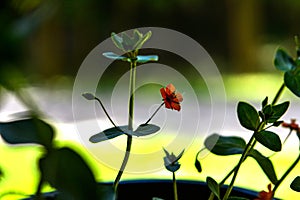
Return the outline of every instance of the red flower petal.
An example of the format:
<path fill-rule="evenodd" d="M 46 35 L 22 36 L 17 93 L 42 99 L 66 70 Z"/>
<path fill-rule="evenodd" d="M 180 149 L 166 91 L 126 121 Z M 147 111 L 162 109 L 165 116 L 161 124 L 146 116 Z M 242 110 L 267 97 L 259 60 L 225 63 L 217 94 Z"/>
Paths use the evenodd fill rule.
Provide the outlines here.
<path fill-rule="evenodd" d="M 167 95 L 164 88 L 161 88 L 160 91 L 163 99 L 166 99 Z"/>

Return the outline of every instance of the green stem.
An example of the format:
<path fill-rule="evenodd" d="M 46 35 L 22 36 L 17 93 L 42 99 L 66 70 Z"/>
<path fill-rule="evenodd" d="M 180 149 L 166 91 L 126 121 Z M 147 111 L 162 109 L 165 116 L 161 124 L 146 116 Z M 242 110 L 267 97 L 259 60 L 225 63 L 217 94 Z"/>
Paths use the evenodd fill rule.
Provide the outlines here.
<path fill-rule="evenodd" d="M 164 102 L 160 104 L 160 105 L 156 110 L 146 122 L 144 123 L 145 125 L 149 123 L 155 115 L 164 104 Z"/>
<path fill-rule="evenodd" d="M 129 90 L 129 107 L 128 124 L 128 128 L 129 132 L 133 130 L 133 126 L 134 108 L 134 98 L 135 86 L 136 66 L 136 61 L 134 60 L 132 60 L 130 68 L 130 81 L 129 85 L 130 89 Z M 114 191 L 116 192 L 122 175 L 124 171 L 126 166 L 129 159 L 132 143 L 132 135 L 127 135 L 127 140 L 126 151 L 124 156 L 123 161 L 118 173 L 113 185 Z"/>
<path fill-rule="evenodd" d="M 176 179 L 175 176 L 175 172 L 171 172 L 173 173 L 173 184 L 174 196 L 174 200 L 178 200 L 177 187 Z"/>
<path fill-rule="evenodd" d="M 273 192 L 273 197 L 275 193 L 275 192 L 283 181 L 288 175 L 295 167 L 298 163 L 300 160 L 300 153 L 297 158 L 293 163 L 283 175 L 277 182 L 274 187 Z"/>
<path fill-rule="evenodd" d="M 223 200 L 227 200 L 233 188 L 234 183 L 240 168 L 242 163 L 243 163 L 247 156 L 250 150 L 254 147 L 255 141 L 254 134 L 253 134 L 246 146 L 244 151 L 237 165 L 234 170 L 233 178 L 232 179 L 229 185 L 223 198 Z"/>
<path fill-rule="evenodd" d="M 272 105 L 275 105 L 279 99 L 281 95 L 282 94 L 285 87 L 285 84 L 283 83 L 278 91 L 275 96 L 272 102 Z"/>
<path fill-rule="evenodd" d="M 255 131 L 251 138 L 249 142 L 248 142 L 244 152 L 243 153 L 234 171 L 234 174 L 229 186 L 228 187 L 225 194 L 223 198 L 223 200 L 227 200 L 233 188 L 234 183 L 241 165 L 248 155 L 248 154 L 250 151 L 254 146 L 255 145 L 256 141 L 254 137 Z M 272 105 L 275 105 L 279 99 L 281 95 L 282 94 L 285 87 L 285 84 L 283 83 L 276 94 L 272 102 Z M 261 123 L 259 127 L 258 126 L 258 130 L 262 130 L 264 128 L 265 124 L 266 123 Z"/>

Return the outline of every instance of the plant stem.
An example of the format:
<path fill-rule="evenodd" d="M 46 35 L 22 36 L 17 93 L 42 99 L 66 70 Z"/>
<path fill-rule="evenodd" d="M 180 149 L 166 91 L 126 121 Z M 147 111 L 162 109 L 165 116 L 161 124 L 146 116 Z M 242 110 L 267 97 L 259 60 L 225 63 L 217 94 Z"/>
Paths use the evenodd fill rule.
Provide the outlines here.
<path fill-rule="evenodd" d="M 281 95 L 282 94 L 285 87 L 285 84 L 283 83 L 278 91 L 275 96 L 272 102 L 272 105 L 275 105 L 279 99 Z"/>
<path fill-rule="evenodd" d="M 173 173 L 173 184 L 174 196 L 174 200 L 178 200 L 177 187 L 176 179 L 175 176 L 175 172 L 171 172 Z"/>
<path fill-rule="evenodd" d="M 130 89 L 129 90 L 129 107 L 128 124 L 128 128 L 129 132 L 133 130 L 133 126 L 134 108 L 134 98 L 135 86 L 136 66 L 136 61 L 134 60 L 131 61 L 130 72 L 130 81 L 129 85 Z M 127 134 L 127 141 L 126 150 L 121 167 L 120 168 L 117 176 L 114 182 L 113 187 L 113 188 L 116 193 L 118 186 L 119 182 L 124 171 L 126 166 L 129 159 L 132 143 L 132 135 Z"/>
<path fill-rule="evenodd" d="M 254 146 L 256 142 L 255 137 L 254 138 L 255 131 L 254 133 L 249 141 L 246 146 L 245 150 L 242 155 L 237 165 L 234 170 L 234 174 L 229 186 L 228 187 L 225 194 L 223 198 L 223 200 L 227 200 L 233 188 L 234 183 L 241 165 L 248 155 L 248 154 L 250 151 Z M 279 99 L 281 95 L 282 94 L 285 87 L 285 84 L 283 83 L 277 92 L 272 102 L 272 105 L 275 105 Z M 258 126 L 258 130 L 262 130 L 264 128 L 265 124 L 266 123 L 261 123 L 259 127 Z"/>
<path fill-rule="evenodd" d="M 273 192 L 273 196 L 275 193 L 275 192 L 280 185 L 283 181 L 294 168 L 298 163 L 300 160 L 300 153 L 297 158 L 288 169 L 283 175 L 277 182 L 274 187 Z"/>
<path fill-rule="evenodd" d="M 160 104 L 160 105 L 156 110 L 146 122 L 144 123 L 145 125 L 149 123 L 155 115 L 164 104 L 164 102 Z"/>
<path fill-rule="evenodd" d="M 237 175 L 242 163 L 243 163 L 247 156 L 250 150 L 254 147 L 255 141 L 254 134 L 253 134 L 246 146 L 244 151 L 237 165 L 234 169 L 234 172 L 233 177 L 229 185 L 223 198 L 223 200 L 227 200 L 233 188 L 234 183 L 237 176 Z"/>
<path fill-rule="evenodd" d="M 107 117 L 113 125 L 114 127 L 118 128 L 109 115 L 104 106 L 99 98 L 95 97 L 95 100 L 99 102 L 100 105 Z"/>

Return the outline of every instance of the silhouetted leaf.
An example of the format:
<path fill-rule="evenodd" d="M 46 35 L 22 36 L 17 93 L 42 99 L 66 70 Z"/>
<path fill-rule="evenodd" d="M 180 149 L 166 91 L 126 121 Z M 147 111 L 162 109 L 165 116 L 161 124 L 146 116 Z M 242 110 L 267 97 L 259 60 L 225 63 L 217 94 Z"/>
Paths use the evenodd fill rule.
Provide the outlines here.
<path fill-rule="evenodd" d="M 292 70 L 296 67 L 295 62 L 294 63 L 293 58 L 288 55 L 284 50 L 280 49 L 278 49 L 275 56 L 274 63 L 275 67 L 279 70 L 285 72 Z"/>
<path fill-rule="evenodd" d="M 96 143 L 104 141 L 111 139 L 112 139 L 119 136 L 129 132 L 128 127 L 127 125 L 124 126 L 114 127 L 104 130 L 104 131 L 94 135 L 90 137 L 89 141 L 93 143 Z"/>
<path fill-rule="evenodd" d="M 61 199 L 71 199 L 75 200 L 96 199 L 99 197 L 97 193 L 97 183 L 91 170 L 85 162 L 80 155 L 70 148 L 65 147 L 60 149 L 56 149 L 50 152 L 45 157 L 40 160 L 39 165 L 41 172 L 42 179 L 47 182 L 53 187 L 59 191 L 59 195 Z"/>
<path fill-rule="evenodd" d="M 83 97 L 88 100 L 95 100 L 96 97 L 92 94 L 90 93 L 86 93 L 82 94 Z"/>
<path fill-rule="evenodd" d="M 266 98 L 262 101 L 262 108 L 264 108 L 267 104 L 268 106 L 268 97 L 264 97 Z"/>
<path fill-rule="evenodd" d="M 7 143 L 12 144 L 24 144 L 33 143 L 40 144 L 48 148 L 51 148 L 54 134 L 54 130 L 53 129 L 50 125 L 43 121 L 39 119 L 35 118 L 28 118 L 30 119 L 25 119 L 14 121 L 4 123 L 0 123 L 0 133 L 2 137 Z"/>
<path fill-rule="evenodd" d="M 135 131 L 129 130 L 127 125 L 115 127 L 110 128 L 103 131 L 90 137 L 89 141 L 93 143 L 96 143 L 112 139 L 119 136 L 124 134 L 129 135 L 136 136 L 141 137 L 139 136 L 144 136 L 152 134 L 160 130 L 160 127 L 152 124 L 141 124 Z"/>
<path fill-rule="evenodd" d="M 209 177 L 207 177 L 206 180 L 207 184 L 209 188 L 218 199 L 220 200 L 220 188 L 218 184 L 213 178 Z"/>
<path fill-rule="evenodd" d="M 300 176 L 297 176 L 293 181 L 290 186 L 291 189 L 295 191 L 300 192 Z"/>
<path fill-rule="evenodd" d="M 277 184 L 276 183 L 278 180 L 275 172 L 274 167 L 270 159 L 262 155 L 259 151 L 255 150 L 253 150 L 249 152 L 249 156 L 253 157 L 257 162 L 260 166 L 266 175 L 273 184 Z"/>
<path fill-rule="evenodd" d="M 259 124 L 259 117 L 258 113 L 254 107 L 247 103 L 243 102 L 239 102 L 238 105 L 237 109 L 238 117 L 240 123 L 243 127 L 248 129 L 251 130 L 256 130 Z"/>
<path fill-rule="evenodd" d="M 246 145 L 246 142 L 242 138 L 234 136 L 222 136 L 217 134 L 213 134 L 211 135 L 205 139 L 204 143 L 205 147 L 211 151 L 213 153 L 219 155 L 227 155 L 240 154 L 243 152 Z"/>
<path fill-rule="evenodd" d="M 280 104 L 272 106 L 272 111 L 271 115 L 267 120 L 268 123 L 273 123 L 277 121 L 279 119 L 280 119 L 287 110 L 290 104 L 291 103 L 287 101 L 285 102 L 284 102 Z"/>
<path fill-rule="evenodd" d="M 298 69 L 294 70 L 285 72 L 284 77 L 284 82 L 287 87 L 292 92 L 297 96 L 300 97 L 300 69 Z"/>
<path fill-rule="evenodd" d="M 260 131 L 262 132 L 255 133 L 254 136 L 257 141 L 269 149 L 276 152 L 281 151 L 282 146 L 281 141 L 278 135 L 273 132 L 269 131 Z"/>
<path fill-rule="evenodd" d="M 132 134 L 132 135 L 137 136 L 144 136 L 149 135 L 155 133 L 160 130 L 160 127 L 156 125 L 152 124 L 141 124 Z"/>

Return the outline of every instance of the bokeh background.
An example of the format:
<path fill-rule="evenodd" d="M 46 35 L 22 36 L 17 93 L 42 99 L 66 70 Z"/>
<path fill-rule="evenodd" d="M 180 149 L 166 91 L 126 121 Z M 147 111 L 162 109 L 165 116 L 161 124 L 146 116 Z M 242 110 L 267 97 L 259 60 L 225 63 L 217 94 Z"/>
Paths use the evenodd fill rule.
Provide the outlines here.
<path fill-rule="evenodd" d="M 76 73 L 86 55 L 98 44 L 109 36 L 111 32 L 119 32 L 138 27 L 149 27 L 153 26 L 174 29 L 191 37 L 200 43 L 212 57 L 222 73 L 269 72 L 273 72 L 272 60 L 275 49 L 279 45 L 294 50 L 294 43 L 293 38 L 299 31 L 300 4 L 297 0 L 278 1 L 262 1 L 256 0 L 246 1 L 226 0 L 222 1 L 214 0 L 175 0 L 171 1 L 149 0 L 130 0 L 126 1 L 118 0 L 79 0 L 75 1 L 69 0 L 62 1 L 56 0 L 2 0 L 1 5 L 1 15 L 0 19 L 1 31 L 1 69 L 7 70 L 6 65 L 13 66 L 25 72 L 27 79 L 34 81 L 44 81 L 57 76 L 68 76 L 73 77 Z"/>
<path fill-rule="evenodd" d="M 214 61 L 223 76 L 226 88 L 228 101 L 235 102 L 240 99 L 258 102 L 268 95 L 274 95 L 282 80 L 281 74 L 273 66 L 274 53 L 279 46 L 286 49 L 295 57 L 295 49 L 294 36 L 300 33 L 300 1 L 294 0 L 283 1 L 277 0 L 180 0 L 76 0 L 0 0 L 0 91 L 5 96 L 7 90 L 15 91 L 24 86 L 37 86 L 52 91 L 50 95 L 42 91 L 43 100 L 38 103 L 54 113 L 60 105 L 66 105 L 66 110 L 71 104 L 71 100 L 68 95 L 60 95 L 71 91 L 76 74 L 82 62 L 92 49 L 110 36 L 111 32 L 120 32 L 139 27 L 160 27 L 176 30 L 191 37 L 204 47 Z M 36 150 L 22 147 L 16 149 L 8 147 L 1 142 L 0 152 L 2 157 L 0 165 L 11 179 L 0 182 L 0 193 L 10 191 L 15 187 L 20 191 L 27 192 L 34 191 L 36 182 L 29 180 L 36 169 L 29 161 L 33 161 L 40 155 Z M 5 111 L 22 111 L 23 107 L 14 99 L 7 102 L 7 98 L 1 97 L 0 106 L 1 113 L 6 115 Z M 55 116 L 64 121 L 57 122 L 57 127 L 67 131 L 74 131 L 69 123 L 72 116 L 60 116 L 61 112 L 57 112 Z M 86 155 L 98 177 L 104 177 L 109 178 L 114 171 L 107 169 L 107 173 L 99 172 L 98 165 L 85 151 L 81 149 L 82 154 Z M 223 175 L 214 163 L 218 158 L 213 158 L 207 166 L 220 179 Z M 17 92 L 17 96 L 21 97 L 27 106 L 35 107 L 30 99 Z M 30 173 L 23 174 L 15 173 L 22 167 L 32 168 Z M 255 189 L 266 189 L 267 180 L 263 178 L 262 185 L 252 187 Z M 229 114 L 235 114 L 235 104 L 229 104 Z M 67 141 L 72 141 L 75 136 L 59 136 Z M 243 171 L 249 174 L 249 170 L 254 173 L 260 168 L 248 168 Z M 287 157 L 282 156 L 279 164 L 285 164 Z M 16 168 L 11 167 L 24 160 L 28 160 Z M 113 75 L 119 76 L 121 72 L 115 70 Z M 282 190 L 279 196 L 284 197 L 286 193 Z M 48 99 L 54 104 L 50 105 L 44 101 Z M 251 176 L 249 182 L 258 178 Z M 183 172 L 182 177 L 191 177 Z M 285 166 L 279 167 L 279 171 L 284 170 Z M 246 186 L 246 180 L 241 184 Z M 230 162 L 235 163 L 234 157 Z M 22 184 L 17 187 L 16 182 Z M 297 195 L 289 192 L 288 195 Z M 72 111 L 68 110 L 64 114 Z"/>

